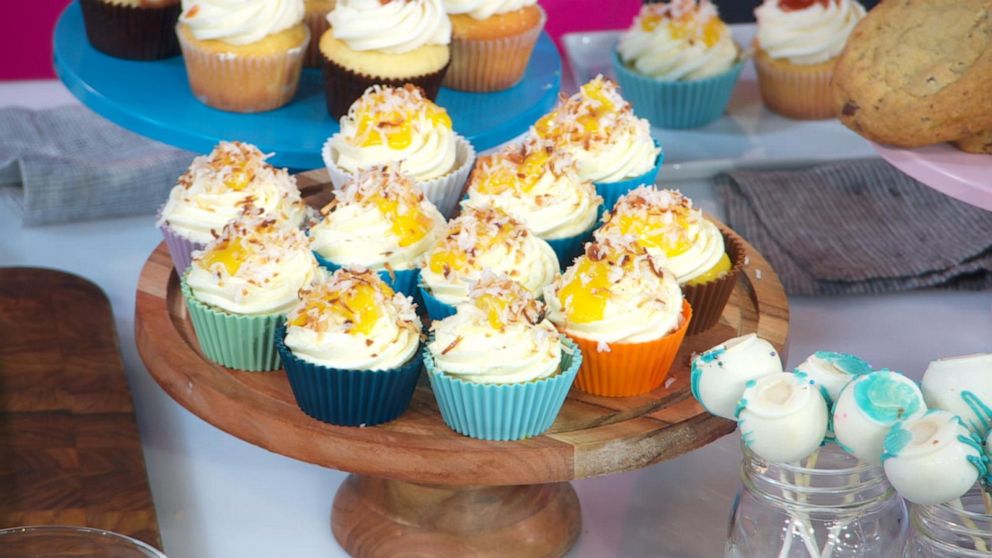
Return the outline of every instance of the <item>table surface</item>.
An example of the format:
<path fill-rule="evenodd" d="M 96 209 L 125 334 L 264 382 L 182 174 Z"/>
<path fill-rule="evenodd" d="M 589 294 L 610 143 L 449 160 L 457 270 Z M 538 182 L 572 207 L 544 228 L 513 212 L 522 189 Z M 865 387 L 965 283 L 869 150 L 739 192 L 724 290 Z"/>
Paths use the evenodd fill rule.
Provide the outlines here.
<path fill-rule="evenodd" d="M 331 535 L 328 519 L 333 495 L 346 474 L 275 455 L 231 437 L 191 415 L 167 396 L 148 375 L 137 353 L 133 336 L 134 295 L 141 265 L 161 239 L 150 216 L 22 229 L 15 206 L 0 192 L 0 266 L 49 266 L 80 274 L 103 288 L 111 300 L 126 368 L 135 403 L 147 466 L 166 552 L 176 558 L 258 558 L 291 554 L 295 558 L 332 558 L 346 556 Z M 736 434 L 672 461 L 633 472 L 574 482 L 584 514 L 582 535 L 569 558 L 651 557 L 704 558 L 721 557 L 731 503 L 738 486 L 740 456 Z M 930 360 L 943 356 L 989 351 L 992 344 L 992 293 L 921 291 L 890 295 L 835 298 L 793 297 L 789 366 L 794 366 L 815 350 L 826 349 L 856 353 L 876 365 L 902 370 L 918 380 Z M 0 83 L 0 106 L 43 107 L 75 102 L 58 82 Z M 721 217 L 709 182 L 695 181 L 674 183 L 707 210 Z M 838 134 L 845 140 L 834 149 L 849 156 L 863 156 L 871 151 L 866 142 L 853 134 Z M 705 149 L 705 133 L 695 132 L 699 149 Z"/>

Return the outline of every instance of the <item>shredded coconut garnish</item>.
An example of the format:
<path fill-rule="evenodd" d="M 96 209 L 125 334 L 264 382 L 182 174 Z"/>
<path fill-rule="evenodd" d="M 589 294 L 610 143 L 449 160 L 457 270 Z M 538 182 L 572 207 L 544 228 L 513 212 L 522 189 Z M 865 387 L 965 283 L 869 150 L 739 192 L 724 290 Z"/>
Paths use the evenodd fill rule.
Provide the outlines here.
<path fill-rule="evenodd" d="M 284 221 L 253 207 L 246 207 L 238 218 L 229 222 L 217 236 L 203 250 L 194 252 L 193 263 L 213 273 L 218 279 L 235 276 L 243 278 L 250 284 L 263 284 L 278 276 L 278 267 L 292 256 L 309 251 L 307 239 L 303 232 Z"/>
<path fill-rule="evenodd" d="M 342 120 L 342 129 L 346 128 L 345 121 L 353 125 L 354 136 L 347 139 L 355 145 L 369 145 L 384 144 L 394 148 L 402 148 L 409 142 L 412 133 L 421 131 L 435 125 L 441 125 L 451 129 L 451 121 L 446 111 L 428 99 L 421 88 L 410 84 L 399 87 L 374 85 L 366 90 L 361 97 L 352 104 L 347 115 Z"/>
<path fill-rule="evenodd" d="M 447 277 L 454 273 L 464 277 L 474 277 L 481 271 L 478 262 L 481 254 L 499 247 L 511 257 L 527 249 L 527 239 L 532 235 L 521 222 L 511 217 L 503 211 L 487 205 L 480 206 L 465 206 L 459 216 L 450 222 L 444 237 L 432 247 L 426 256 L 426 265 L 436 273 L 443 273 Z"/>
<path fill-rule="evenodd" d="M 550 113 L 541 118 L 532 129 L 532 133 L 539 137 L 552 140 L 557 144 L 573 144 L 582 145 L 588 150 L 594 142 L 610 143 L 622 135 L 630 133 L 630 128 L 647 123 L 634 115 L 631 105 L 623 99 L 615 82 L 599 75 L 570 97 L 560 99 L 559 105 Z"/>

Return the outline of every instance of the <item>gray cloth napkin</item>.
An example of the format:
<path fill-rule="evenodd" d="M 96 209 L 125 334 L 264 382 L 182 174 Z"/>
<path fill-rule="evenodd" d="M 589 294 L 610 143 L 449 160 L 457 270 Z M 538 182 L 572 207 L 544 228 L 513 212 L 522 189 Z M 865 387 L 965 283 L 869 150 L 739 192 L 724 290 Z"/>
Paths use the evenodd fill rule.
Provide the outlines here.
<path fill-rule="evenodd" d="M 38 111 L 15 107 L 0 109 L 0 187 L 23 210 L 23 224 L 29 226 L 154 212 L 165 200 L 176 179 L 188 166 L 194 155 L 138 136 L 107 121 L 82 106 L 68 106 Z"/>
<path fill-rule="evenodd" d="M 734 171 L 717 177 L 717 189 L 726 206 L 729 225 L 752 243 L 772 264 L 789 294 L 806 295 L 870 294 L 929 287 L 980 289 L 992 287 L 992 214 L 941 194 L 908 177 L 878 158 L 825 164 L 798 171 Z"/>

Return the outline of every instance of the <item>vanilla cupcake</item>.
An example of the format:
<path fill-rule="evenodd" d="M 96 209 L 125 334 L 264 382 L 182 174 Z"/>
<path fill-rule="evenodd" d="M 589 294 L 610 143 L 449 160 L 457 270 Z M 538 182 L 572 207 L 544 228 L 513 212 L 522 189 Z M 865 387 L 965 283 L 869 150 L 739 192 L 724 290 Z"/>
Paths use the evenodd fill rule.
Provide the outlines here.
<path fill-rule="evenodd" d="M 319 50 L 322 55 L 328 112 L 335 118 L 341 118 L 353 103 L 372 85 L 402 86 L 409 83 L 420 87 L 428 98 L 435 99 L 450 61 L 451 24 L 440 0 L 337 0 L 335 7 L 327 17 L 330 27 L 320 38 Z"/>
<path fill-rule="evenodd" d="M 557 148 L 569 154 L 575 159 L 580 179 L 595 182 L 597 191 L 604 200 L 604 209 L 608 211 L 620 196 L 639 185 L 654 183 L 661 163 L 661 150 L 651 136 L 649 122 L 635 116 L 629 103 L 621 97 L 617 84 L 599 76 L 581 87 L 579 91 L 559 104 L 552 112 L 539 119 L 531 132 L 537 136 L 552 141 Z"/>
<path fill-rule="evenodd" d="M 331 274 L 322 271 L 300 294 L 300 300 L 289 313 L 285 326 L 280 328 L 275 340 L 299 407 L 312 418 L 338 425 L 365 426 L 387 422 L 399 416 L 408 406 L 421 371 L 420 340 L 422 326 L 411 298 L 395 292 L 372 271 L 340 269 Z"/>
<path fill-rule="evenodd" d="M 491 205 L 504 211 L 520 221 L 535 234 L 549 243 L 557 254 L 561 266 L 565 267 L 577 256 L 581 254 L 583 245 L 590 239 L 597 220 L 598 210 L 602 202 L 591 182 L 579 179 L 574 161 L 567 153 L 555 151 L 552 143 L 531 137 L 518 144 L 506 146 L 497 153 L 479 158 L 469 180 L 467 203 L 471 205 Z"/>
<path fill-rule="evenodd" d="M 275 346 L 275 330 L 287 313 L 296 305 L 298 291 L 309 283 L 318 267 L 304 234 L 299 229 L 258 210 L 251 210 L 240 218 L 227 224 L 217 238 L 200 251 L 194 253 L 190 268 L 182 277 L 181 287 L 200 347 L 209 360 L 229 368 L 254 371 L 274 370 L 280 366 Z"/>
<path fill-rule="evenodd" d="M 303 0 L 182 0 L 183 10 L 176 30 L 184 57 L 191 90 L 196 98 L 211 107 L 234 112 L 260 112 L 278 108 L 289 102 L 297 92 L 304 56 L 311 37 L 309 30 L 303 22 L 304 9 Z"/>
<path fill-rule="evenodd" d="M 321 265 L 332 271 L 342 267 L 359 267 L 377 271 L 381 279 L 393 289 L 409 296 L 416 292 L 418 265 L 423 255 L 440 237 L 446 229 L 444 217 L 424 196 L 411 179 L 399 171 L 397 165 L 376 166 L 359 172 L 356 178 L 337 191 L 334 200 L 322 209 L 323 219 L 308 230 L 310 245 Z"/>
<path fill-rule="evenodd" d="M 415 180 L 427 197 L 447 218 L 451 215 L 461 195 L 462 188 L 474 161 L 475 153 L 470 143 L 453 131 L 451 118 L 446 111 L 426 98 L 421 90 L 411 85 L 401 87 L 370 87 L 350 108 L 347 115 L 341 119 L 340 130 L 325 143 L 322 154 L 335 188 L 340 188 L 362 168 L 394 162 L 400 163 L 403 172 Z"/>
<path fill-rule="evenodd" d="M 673 0 L 669 2 L 645 4 L 635 19 L 631 28 L 622 34 L 614 56 L 614 67 L 619 81 L 638 114 L 644 115 L 654 126 L 662 128 L 693 128 L 705 125 L 719 118 L 726 109 L 743 65 L 741 50 L 733 39 L 730 29 L 720 18 L 716 7 L 707 0 Z"/>
<path fill-rule="evenodd" d="M 645 248 L 657 261 L 672 272 L 682 287 L 684 296 L 693 309 L 693 322 L 687 334 L 692 335 L 706 330 L 717 323 L 736 284 L 736 280 L 744 262 L 745 248 L 740 241 L 724 233 L 712 222 L 704 218 L 701 211 L 693 208 L 692 201 L 677 191 L 641 186 L 620 198 L 610 212 L 604 216 L 604 223 L 596 233 L 597 237 L 608 235 L 626 236 Z"/>
<path fill-rule="evenodd" d="M 79 4 L 81 9 L 88 40 L 95 49 L 114 57 L 133 60 L 157 60 L 178 55 L 180 51 L 175 32 L 175 28 L 181 9 L 179 0 L 80 0 Z"/>
<path fill-rule="evenodd" d="M 443 418 L 450 428 L 467 436 L 489 440 L 514 440 L 538 435 L 550 428 L 565 399 L 579 367 L 582 357 L 573 344 L 562 338 L 553 325 L 545 317 L 545 307 L 527 288 L 503 276 L 486 273 L 470 288 L 467 300 L 459 305 L 455 314 L 431 324 L 432 338 L 426 347 L 424 356 L 429 378 Z"/>
<path fill-rule="evenodd" d="M 441 319 L 455 313 L 455 306 L 467 300 L 471 284 L 479 280 L 486 271 L 504 275 L 520 284 L 537 298 L 558 274 L 558 259 L 549 244 L 532 233 L 520 222 L 498 209 L 490 207 L 466 207 L 458 217 L 450 222 L 446 233 L 425 255 L 420 274 L 420 292 L 431 319 Z"/>
<path fill-rule="evenodd" d="M 534 0 L 443 0 L 444 7 L 450 16 L 452 26 L 451 65 L 444 77 L 444 86 L 457 90 L 477 92 L 497 91 L 511 87 L 519 82 L 526 69 L 535 45 L 546 21 L 545 11 Z"/>
<path fill-rule="evenodd" d="M 599 396 L 632 396 L 649 392 L 662 384 L 680 347 L 692 314 L 691 307 L 684 301 L 674 274 L 664 268 L 641 247 L 621 237 L 608 236 L 586 245 L 586 254 L 579 258 L 546 291 L 545 298 L 549 306 L 549 318 L 580 347 L 585 357 L 576 382 L 578 389 Z"/>
<path fill-rule="evenodd" d="M 843 50 L 849 35 L 865 14 L 865 10 L 857 0 L 766 0 L 755 11 L 757 22 L 757 32 L 754 42 L 755 52 L 754 59 L 762 98 L 768 108 L 786 117 L 798 119 L 821 119 L 834 117 L 834 105 L 830 85 L 835 62 Z"/>
<path fill-rule="evenodd" d="M 189 265 L 192 252 L 202 248 L 216 237 L 227 223 L 240 215 L 247 206 L 260 209 L 275 219 L 284 221 L 295 227 L 301 226 L 307 214 L 307 208 L 302 199 L 295 180 L 285 169 L 277 169 L 266 163 L 267 156 L 254 146 L 239 142 L 221 142 L 208 155 L 196 157 L 187 171 L 178 180 L 165 204 L 159 211 L 157 225 L 161 230 L 169 248 L 177 273 L 181 276 Z"/>

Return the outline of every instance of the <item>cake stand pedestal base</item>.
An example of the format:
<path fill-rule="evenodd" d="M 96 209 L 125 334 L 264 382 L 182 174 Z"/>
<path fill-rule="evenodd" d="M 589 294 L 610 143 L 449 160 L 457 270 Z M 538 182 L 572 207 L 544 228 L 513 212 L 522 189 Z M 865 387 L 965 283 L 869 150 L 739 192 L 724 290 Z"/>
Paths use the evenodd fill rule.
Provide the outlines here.
<path fill-rule="evenodd" d="M 575 542 L 581 530 L 581 516 L 578 498 L 569 482 L 514 486 L 452 486 L 419 484 L 352 474 L 340 487 L 335 498 L 331 518 L 331 525 L 335 538 L 350 555 L 357 558 L 400 557 L 469 556 L 479 558 L 514 556 L 523 558 L 563 556 Z"/>

